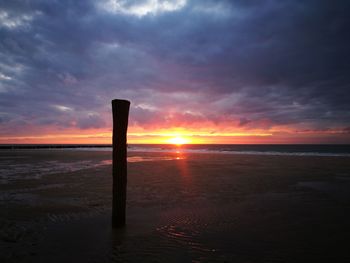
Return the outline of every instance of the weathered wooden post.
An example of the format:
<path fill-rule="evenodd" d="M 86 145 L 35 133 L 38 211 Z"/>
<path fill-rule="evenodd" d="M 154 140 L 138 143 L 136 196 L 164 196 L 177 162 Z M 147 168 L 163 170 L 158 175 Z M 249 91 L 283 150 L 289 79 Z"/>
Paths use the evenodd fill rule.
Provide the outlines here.
<path fill-rule="evenodd" d="M 113 125 L 113 136 L 112 140 L 113 146 L 113 192 L 112 215 L 112 227 L 121 227 L 125 225 L 126 209 L 126 199 L 127 177 L 127 136 L 128 118 L 130 105 L 130 101 L 116 99 L 112 101 Z"/>

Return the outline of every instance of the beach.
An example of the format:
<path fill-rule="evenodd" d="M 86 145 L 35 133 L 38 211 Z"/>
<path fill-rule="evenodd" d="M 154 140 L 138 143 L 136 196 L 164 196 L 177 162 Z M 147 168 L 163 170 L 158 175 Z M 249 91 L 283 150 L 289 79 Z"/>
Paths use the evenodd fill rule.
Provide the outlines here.
<path fill-rule="evenodd" d="M 350 260 L 348 246 L 350 239 L 350 156 L 248 154 L 231 154 L 216 152 L 189 152 L 175 147 L 171 151 L 128 151 L 127 215 L 125 228 L 113 230 L 111 226 L 112 176 L 111 152 L 102 150 L 60 149 L 0 149 L 0 262 L 306 262 L 345 262 Z"/>

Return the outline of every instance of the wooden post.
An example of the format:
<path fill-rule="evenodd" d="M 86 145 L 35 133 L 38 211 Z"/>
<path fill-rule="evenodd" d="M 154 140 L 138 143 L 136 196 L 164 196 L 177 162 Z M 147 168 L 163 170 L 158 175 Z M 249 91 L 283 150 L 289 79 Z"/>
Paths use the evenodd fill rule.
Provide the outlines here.
<path fill-rule="evenodd" d="M 112 227 L 122 227 L 125 225 L 126 207 L 126 199 L 127 177 L 127 136 L 128 118 L 130 105 L 130 101 L 116 99 L 112 101 L 113 125 L 113 192 L 112 215 Z"/>

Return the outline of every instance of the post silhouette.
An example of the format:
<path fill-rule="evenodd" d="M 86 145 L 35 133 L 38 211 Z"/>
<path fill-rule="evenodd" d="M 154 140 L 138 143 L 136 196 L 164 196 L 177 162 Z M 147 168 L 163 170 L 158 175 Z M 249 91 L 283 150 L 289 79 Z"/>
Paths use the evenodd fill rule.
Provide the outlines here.
<path fill-rule="evenodd" d="M 112 140 L 113 148 L 113 190 L 112 213 L 112 227 L 121 227 L 125 225 L 126 209 L 126 199 L 127 177 L 127 136 L 128 118 L 130 105 L 130 101 L 116 99 L 112 101 L 113 125 L 113 136 Z"/>

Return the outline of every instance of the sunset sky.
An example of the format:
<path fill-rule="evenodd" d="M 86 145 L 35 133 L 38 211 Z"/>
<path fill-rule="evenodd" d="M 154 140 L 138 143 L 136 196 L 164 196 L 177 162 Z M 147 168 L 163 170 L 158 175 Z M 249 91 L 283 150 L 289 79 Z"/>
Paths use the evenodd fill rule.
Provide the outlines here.
<path fill-rule="evenodd" d="M 197 0 L 158 0 L 44 1 L 0 1 L 0 144 L 15 143 L 111 143 L 111 100 L 117 98 L 131 100 L 128 143 L 172 143 L 179 141 L 186 143 L 350 143 L 350 1 L 308 0 L 225 1 Z"/>

